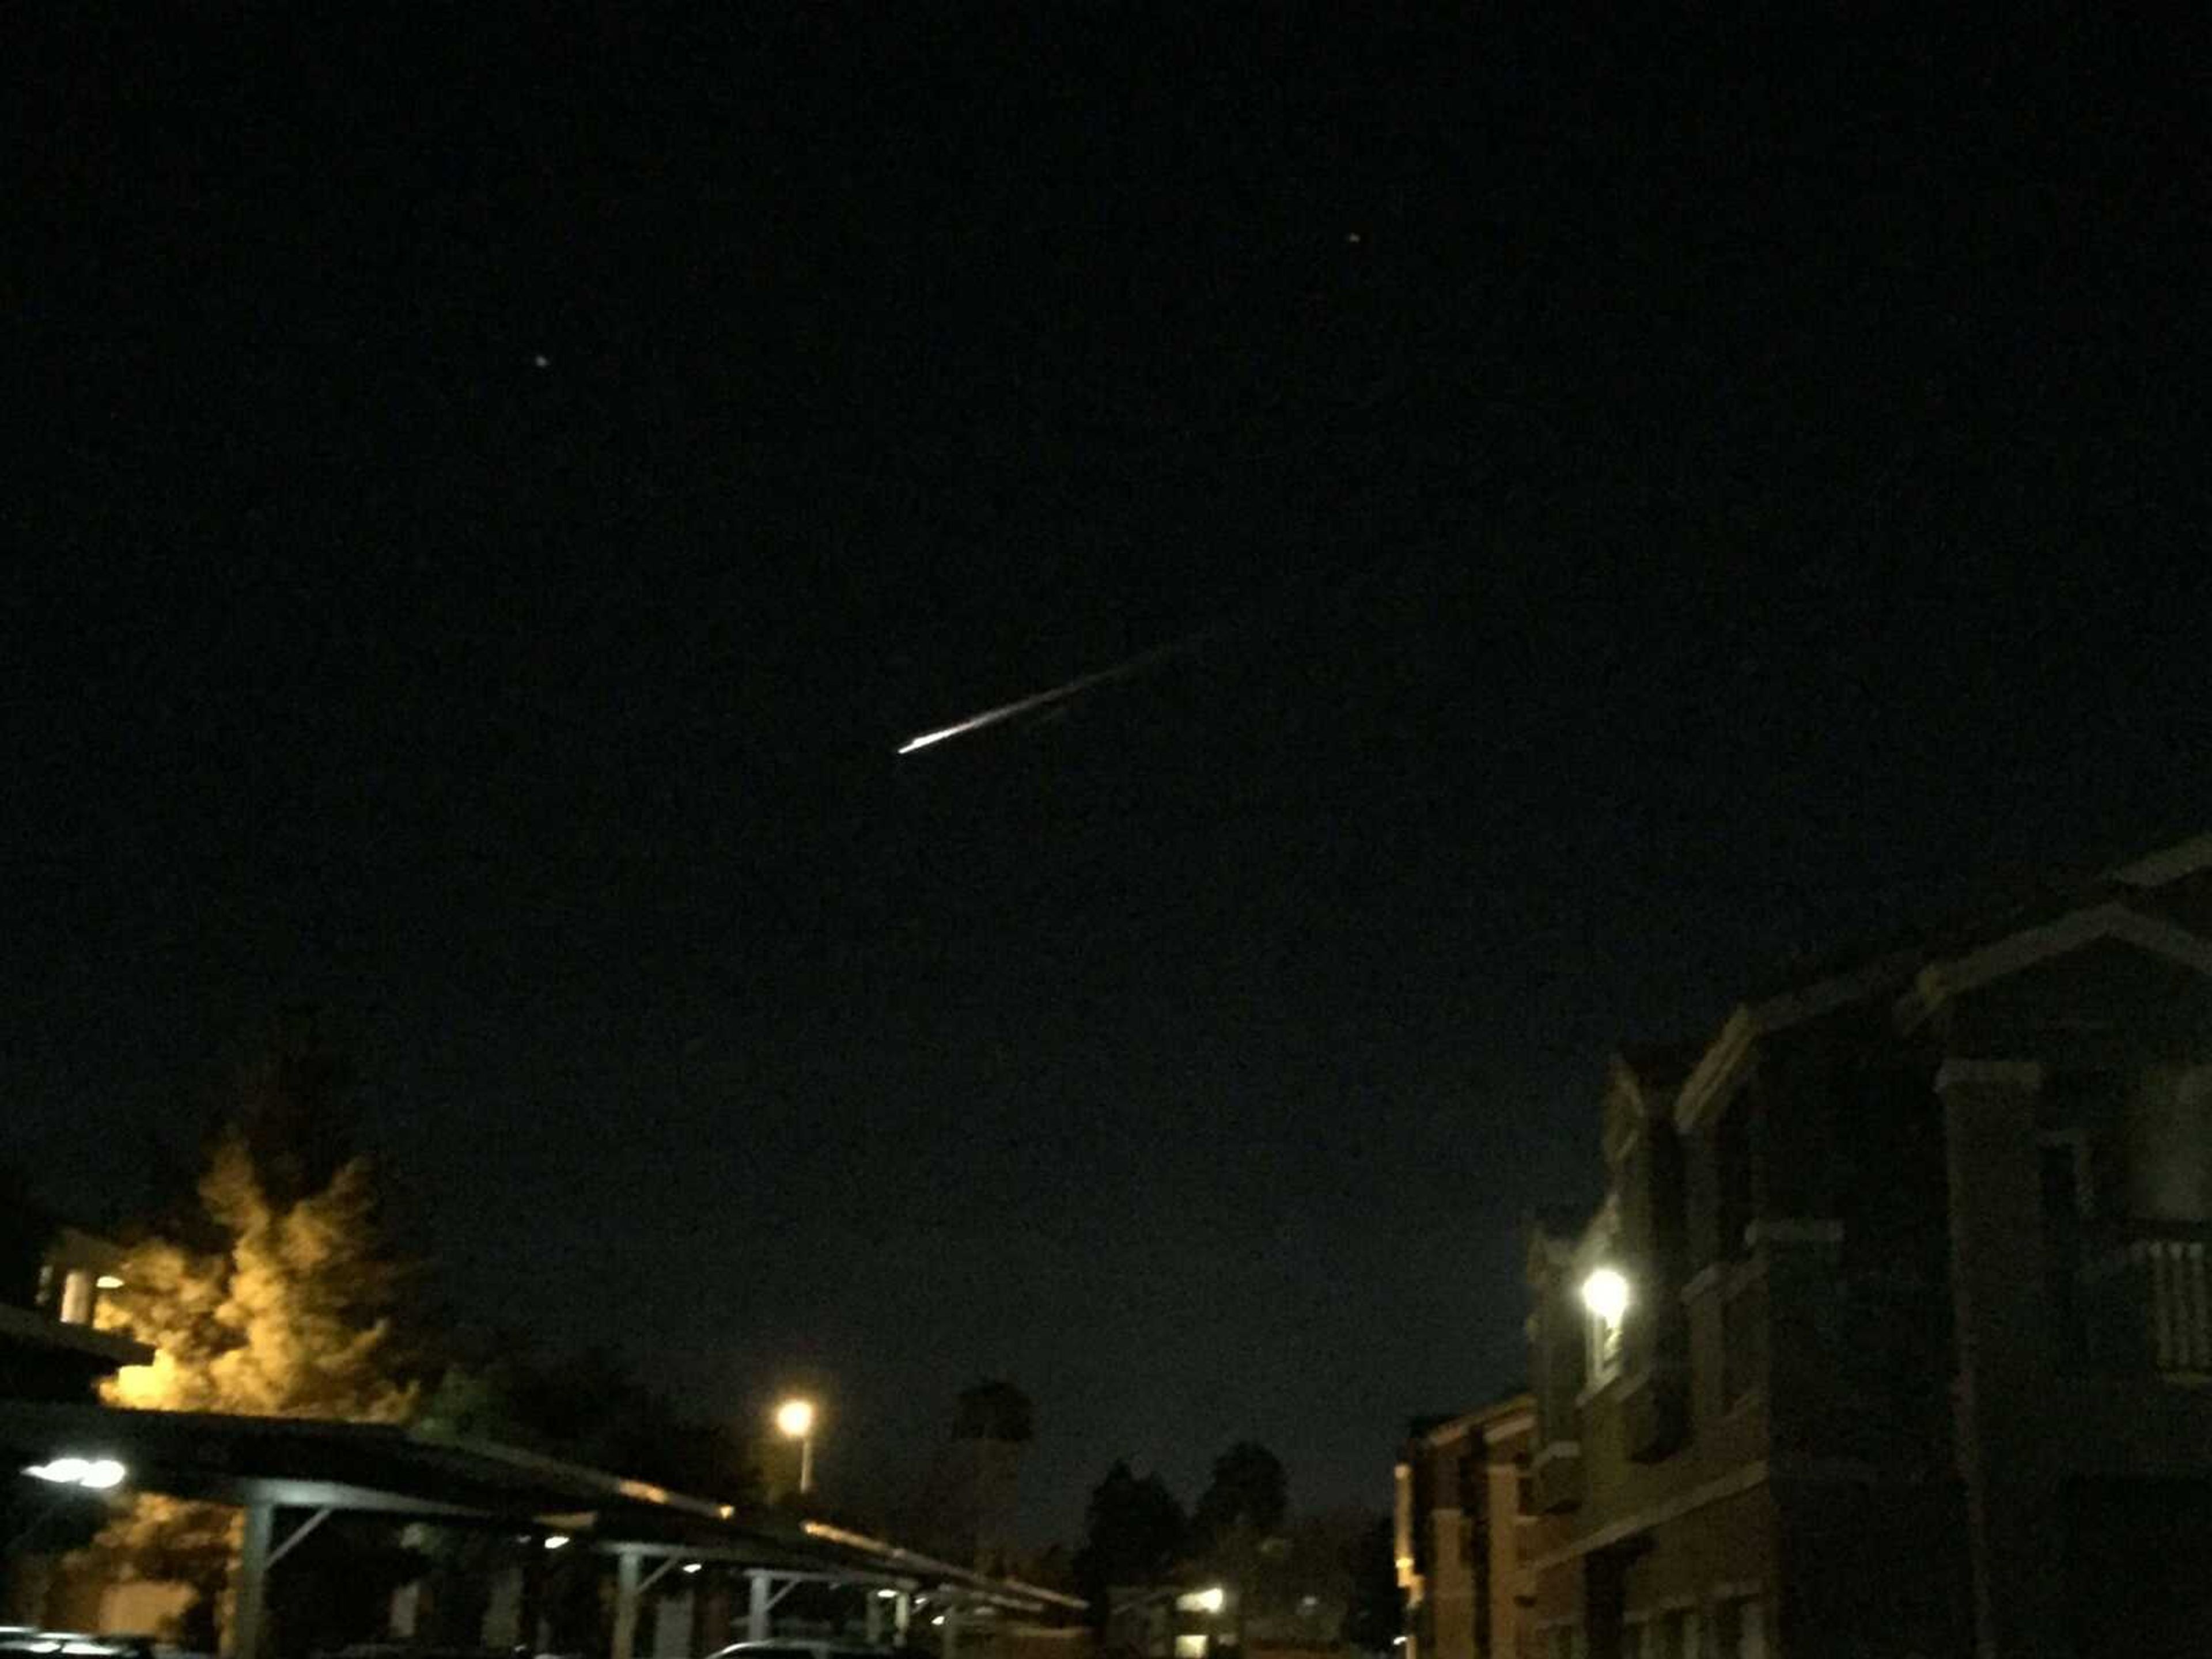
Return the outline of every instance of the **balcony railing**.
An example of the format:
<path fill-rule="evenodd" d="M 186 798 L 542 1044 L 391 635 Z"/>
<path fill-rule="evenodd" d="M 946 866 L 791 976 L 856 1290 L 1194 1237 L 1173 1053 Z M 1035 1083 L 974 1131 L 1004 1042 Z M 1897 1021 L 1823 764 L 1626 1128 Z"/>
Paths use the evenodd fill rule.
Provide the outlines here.
<path fill-rule="evenodd" d="M 2212 1225 L 2129 1222 L 2096 1228 L 2083 1237 L 2078 1281 L 2078 1315 L 2087 1360 L 2097 1370 L 2175 1374 L 2212 1373 Z"/>

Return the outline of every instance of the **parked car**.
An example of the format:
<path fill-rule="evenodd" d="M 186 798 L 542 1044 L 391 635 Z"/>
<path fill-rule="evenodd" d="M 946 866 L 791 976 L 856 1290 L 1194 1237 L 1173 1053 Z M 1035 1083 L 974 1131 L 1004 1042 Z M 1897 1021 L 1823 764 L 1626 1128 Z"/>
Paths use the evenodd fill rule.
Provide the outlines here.
<path fill-rule="evenodd" d="M 885 1647 L 872 1648 L 864 1644 L 820 1638 L 789 1638 L 742 1641 L 715 1650 L 708 1659 L 913 1659 L 910 1650 Z"/>

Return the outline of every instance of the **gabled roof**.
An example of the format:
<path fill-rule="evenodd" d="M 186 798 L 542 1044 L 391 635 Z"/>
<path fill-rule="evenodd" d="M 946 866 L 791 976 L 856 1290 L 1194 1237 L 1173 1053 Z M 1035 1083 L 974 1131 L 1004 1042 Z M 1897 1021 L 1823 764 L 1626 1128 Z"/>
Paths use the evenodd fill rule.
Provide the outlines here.
<path fill-rule="evenodd" d="M 1898 1018 L 1910 1029 L 1946 995 L 2095 938 L 2117 937 L 2212 974 L 2212 944 L 2161 918 L 2143 915 L 2127 902 L 2134 896 L 2212 870 L 2212 834 L 2202 834 L 2086 876 L 2045 879 L 2026 885 L 2004 900 L 1941 921 L 1902 928 L 1805 960 L 1734 1009 L 1681 1087 L 1674 1111 L 1678 1127 L 1692 1128 L 1739 1082 L 1759 1038 L 1855 1003 L 1881 997 L 1899 998 Z"/>
<path fill-rule="evenodd" d="M 1707 1045 L 1697 1039 L 1677 1039 L 1667 1042 L 1622 1044 L 1616 1053 L 1615 1064 L 1648 1091 L 1662 1091 L 1678 1087 L 1689 1077 Z"/>
<path fill-rule="evenodd" d="M 1462 1413 L 1442 1419 L 1416 1418 L 1409 1426 L 1413 1437 L 1435 1449 L 1471 1437 L 1534 1410 L 1534 1396 L 1524 1389 Z"/>

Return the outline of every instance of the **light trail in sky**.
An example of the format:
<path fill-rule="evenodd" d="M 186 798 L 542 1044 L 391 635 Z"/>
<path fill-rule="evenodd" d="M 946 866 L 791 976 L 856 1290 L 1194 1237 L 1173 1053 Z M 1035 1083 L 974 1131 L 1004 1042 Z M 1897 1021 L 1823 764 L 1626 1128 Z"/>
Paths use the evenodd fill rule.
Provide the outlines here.
<path fill-rule="evenodd" d="M 1206 636 L 1204 630 L 1124 661 L 1013 702 L 990 708 L 951 725 L 920 733 L 902 744 L 896 752 L 903 756 L 973 732 L 981 730 L 1030 712 L 1056 704 L 1098 685 L 1133 676 L 1193 647 Z"/>

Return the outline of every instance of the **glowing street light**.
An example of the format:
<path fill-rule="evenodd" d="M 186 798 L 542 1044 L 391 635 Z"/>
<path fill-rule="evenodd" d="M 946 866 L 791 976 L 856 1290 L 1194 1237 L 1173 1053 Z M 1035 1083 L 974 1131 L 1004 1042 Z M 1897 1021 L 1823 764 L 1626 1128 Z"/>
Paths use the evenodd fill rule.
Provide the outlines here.
<path fill-rule="evenodd" d="M 64 1456 L 43 1464 L 25 1467 L 23 1474 L 53 1485 L 75 1486 L 94 1491 L 109 1490 L 121 1484 L 128 1474 L 125 1466 L 114 1459 Z"/>
<path fill-rule="evenodd" d="M 786 1437 L 798 1441 L 800 1448 L 799 1491 L 802 1495 L 810 1492 L 812 1486 L 811 1436 L 816 1419 L 816 1408 L 811 1401 L 795 1397 L 785 1401 L 776 1409 L 775 1419 L 776 1427 Z"/>
<path fill-rule="evenodd" d="M 1621 1273 L 1607 1266 L 1595 1268 L 1584 1279 L 1581 1287 L 1582 1299 L 1595 1321 L 1593 1330 L 1595 1364 L 1607 1370 L 1620 1361 L 1624 1349 L 1625 1316 L 1632 1300 L 1630 1283 Z"/>
<path fill-rule="evenodd" d="M 1592 1271 L 1584 1279 L 1581 1287 L 1582 1298 L 1589 1311 L 1609 1326 L 1620 1325 L 1630 1304 L 1631 1296 L 1628 1281 L 1618 1270 L 1602 1266 Z"/>

